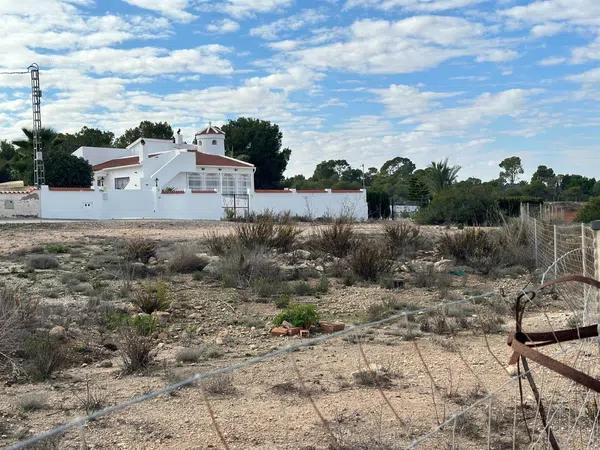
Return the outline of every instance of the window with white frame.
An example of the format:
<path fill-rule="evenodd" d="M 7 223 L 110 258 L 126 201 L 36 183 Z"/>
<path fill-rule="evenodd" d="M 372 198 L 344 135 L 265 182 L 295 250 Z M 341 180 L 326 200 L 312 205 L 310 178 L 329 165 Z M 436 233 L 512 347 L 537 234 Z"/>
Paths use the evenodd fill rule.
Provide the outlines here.
<path fill-rule="evenodd" d="M 250 176 L 247 174 L 238 174 L 238 178 L 237 193 L 240 194 L 247 194 L 248 189 L 252 188 L 251 187 L 250 182 Z"/>
<path fill-rule="evenodd" d="M 130 179 L 130 177 L 119 177 L 114 179 L 115 189 L 118 190 L 122 190 L 126 188 L 129 183 Z"/>
<path fill-rule="evenodd" d="M 199 173 L 189 173 L 188 176 L 188 189 L 193 190 L 203 190 L 204 188 L 204 178 L 203 174 Z"/>
<path fill-rule="evenodd" d="M 219 175 L 216 173 L 207 173 L 205 176 L 205 189 L 208 190 L 218 190 L 219 188 Z"/>
<path fill-rule="evenodd" d="M 229 173 L 225 173 L 223 174 L 222 183 L 222 194 L 235 194 L 236 192 L 236 188 L 234 174 Z"/>

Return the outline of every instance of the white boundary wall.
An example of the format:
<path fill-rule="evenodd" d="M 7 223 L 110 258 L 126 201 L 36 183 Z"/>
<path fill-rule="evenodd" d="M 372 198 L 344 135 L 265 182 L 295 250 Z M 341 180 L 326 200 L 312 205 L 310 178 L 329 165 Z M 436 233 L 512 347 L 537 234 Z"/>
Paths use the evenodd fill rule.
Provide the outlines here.
<path fill-rule="evenodd" d="M 24 192 L 12 191 L 0 191 L 0 218 L 22 218 L 39 217 L 40 209 L 40 205 L 39 196 L 37 191 Z"/>
<path fill-rule="evenodd" d="M 218 220 L 222 218 L 223 212 L 221 197 L 218 193 L 194 193 L 190 191 L 183 193 L 160 193 L 154 190 L 150 191 L 140 190 L 125 190 L 105 192 L 92 190 L 62 189 L 51 190 L 43 185 L 41 192 L 41 218 L 48 219 L 173 219 L 195 219 Z"/>
<path fill-rule="evenodd" d="M 215 192 L 206 192 L 196 193 L 188 190 L 174 193 L 162 193 L 157 190 L 130 190 L 108 191 L 61 188 L 50 189 L 44 185 L 41 190 L 41 218 L 48 219 L 191 219 L 219 220 L 224 216 L 223 197 Z M 367 220 L 368 212 L 365 190 L 355 191 L 330 190 L 316 191 L 305 191 L 285 190 L 283 191 L 259 191 L 249 195 L 249 211 L 256 213 L 271 211 L 275 213 L 289 212 L 293 215 L 311 218 L 350 216 L 357 220 Z"/>
<path fill-rule="evenodd" d="M 250 211 L 257 213 L 268 211 L 279 213 L 289 212 L 293 215 L 315 219 L 325 217 L 351 216 L 357 220 L 368 220 L 368 210 L 366 198 L 366 190 L 353 191 L 349 190 L 340 190 L 306 191 L 290 189 L 281 191 L 258 191 L 250 195 Z"/>

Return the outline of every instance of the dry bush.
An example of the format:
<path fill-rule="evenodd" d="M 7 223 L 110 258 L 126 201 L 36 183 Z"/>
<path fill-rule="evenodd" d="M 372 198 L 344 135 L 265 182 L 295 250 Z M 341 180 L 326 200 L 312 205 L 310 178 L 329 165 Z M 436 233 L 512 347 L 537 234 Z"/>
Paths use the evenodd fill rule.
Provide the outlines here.
<path fill-rule="evenodd" d="M 387 252 L 383 247 L 375 242 L 365 240 L 359 243 L 351 252 L 349 261 L 352 271 L 359 277 L 364 280 L 373 281 L 377 281 L 380 275 L 388 272 L 391 267 Z"/>
<path fill-rule="evenodd" d="M 353 377 L 356 384 L 363 386 L 377 386 L 381 387 L 390 385 L 393 378 L 397 376 L 397 374 L 391 367 L 377 364 L 370 364 L 369 366 L 360 369 L 352 374 Z"/>
<path fill-rule="evenodd" d="M 38 391 L 37 393 L 30 393 L 24 394 L 16 398 L 16 405 L 21 411 L 26 412 L 35 411 L 43 409 L 47 407 L 47 395 Z"/>
<path fill-rule="evenodd" d="M 233 248 L 237 246 L 238 244 L 232 234 L 221 234 L 216 231 L 211 231 L 206 234 L 205 242 L 210 252 L 215 255 L 221 256 L 225 255 L 230 252 Z"/>
<path fill-rule="evenodd" d="M 501 264 L 507 266 L 522 266 L 531 270 L 535 269 L 535 255 L 529 238 L 533 234 L 529 228 L 529 223 L 516 218 L 512 218 L 505 222 L 497 233 L 498 239 L 501 246 L 500 259 Z"/>
<path fill-rule="evenodd" d="M 273 218 L 269 216 L 262 216 L 255 222 L 241 224 L 237 225 L 234 233 L 236 239 L 242 247 L 249 249 L 258 248 L 271 248 L 286 252 L 293 250 L 296 246 L 301 230 L 290 220 L 277 224 Z"/>
<path fill-rule="evenodd" d="M 59 267 L 59 262 L 56 257 L 51 255 L 37 254 L 35 255 L 30 255 L 27 259 L 27 266 L 31 269 L 51 269 Z"/>
<path fill-rule="evenodd" d="M 133 293 L 132 303 L 136 306 L 143 312 L 147 314 L 151 314 L 156 311 L 164 311 L 168 309 L 170 305 L 170 301 L 168 297 L 168 287 L 166 283 L 162 282 L 156 282 L 158 283 L 147 284 L 142 286 Z"/>
<path fill-rule="evenodd" d="M 436 272 L 433 266 L 431 265 L 422 270 L 415 272 L 413 281 L 415 286 L 420 288 L 437 289 L 442 297 L 446 296 L 451 285 L 451 278 L 448 273 L 440 272 Z"/>
<path fill-rule="evenodd" d="M 154 346 L 149 337 L 139 335 L 133 328 L 124 328 L 119 332 L 120 340 L 120 345 L 119 349 L 124 366 L 125 373 L 132 373 L 147 368 L 152 361 L 152 357 L 151 352 Z"/>
<path fill-rule="evenodd" d="M 452 234 L 446 233 L 440 240 L 438 249 L 442 255 L 454 258 L 458 263 L 462 263 L 474 268 L 484 273 L 489 273 L 492 269 L 498 265 L 500 259 L 501 247 L 496 235 L 492 232 L 485 231 L 478 229 L 467 229 Z"/>
<path fill-rule="evenodd" d="M 236 389 L 233 383 L 233 376 L 230 374 L 218 374 L 206 379 L 201 381 L 204 390 L 211 394 L 226 395 L 235 393 Z"/>
<path fill-rule="evenodd" d="M 25 329 L 29 326 L 37 307 L 36 303 L 19 295 L 17 290 L 9 287 L 0 287 L 0 357 L 8 357 L 8 354 L 13 352 L 18 349 L 21 342 L 22 342 Z"/>
<path fill-rule="evenodd" d="M 210 262 L 204 257 L 197 256 L 190 248 L 183 245 L 178 245 L 173 254 L 169 259 L 168 268 L 171 273 L 191 273 L 202 270 Z"/>
<path fill-rule="evenodd" d="M 331 224 L 319 227 L 311 237 L 311 246 L 316 250 L 328 253 L 334 256 L 341 258 L 347 256 L 354 247 L 356 239 L 352 223 L 343 218 L 338 218 Z"/>
<path fill-rule="evenodd" d="M 419 227 L 411 222 L 406 220 L 389 222 L 384 225 L 384 235 L 386 247 L 388 248 L 391 255 L 395 257 L 414 254 L 421 244 L 422 240 Z"/>
<path fill-rule="evenodd" d="M 80 396 L 75 394 L 81 408 L 85 411 L 86 415 L 89 415 L 103 408 L 106 403 L 107 395 L 104 390 L 96 389 L 91 383 L 89 379 L 86 379 L 86 383 L 85 392 Z"/>
<path fill-rule="evenodd" d="M 260 249 L 249 250 L 238 247 L 219 260 L 217 271 L 217 277 L 222 281 L 225 286 L 243 288 L 250 286 L 256 280 L 261 279 L 276 282 L 280 281 L 280 272 L 278 266 Z"/>
<path fill-rule="evenodd" d="M 185 348 L 178 352 L 175 357 L 176 361 L 180 362 L 191 363 L 200 362 L 198 361 L 217 358 L 223 355 L 223 352 L 218 346 L 210 344 L 203 344 L 197 347 Z"/>
<path fill-rule="evenodd" d="M 408 313 L 417 309 L 415 305 L 403 302 L 393 297 L 390 297 L 379 303 L 371 305 L 367 310 L 367 321 L 371 322 L 381 320 L 404 311 Z M 412 320 L 414 316 L 407 313 L 407 319 Z"/>
<path fill-rule="evenodd" d="M 149 239 L 143 238 L 134 238 L 126 241 L 124 247 L 124 254 L 125 258 L 131 261 L 138 261 L 147 264 L 152 257 L 156 257 L 157 243 Z"/>
<path fill-rule="evenodd" d="M 48 379 L 53 373 L 64 365 L 66 356 L 63 342 L 58 339 L 51 336 L 45 332 L 28 337 L 25 343 L 25 351 L 28 361 L 30 374 L 35 380 L 42 381 Z"/>

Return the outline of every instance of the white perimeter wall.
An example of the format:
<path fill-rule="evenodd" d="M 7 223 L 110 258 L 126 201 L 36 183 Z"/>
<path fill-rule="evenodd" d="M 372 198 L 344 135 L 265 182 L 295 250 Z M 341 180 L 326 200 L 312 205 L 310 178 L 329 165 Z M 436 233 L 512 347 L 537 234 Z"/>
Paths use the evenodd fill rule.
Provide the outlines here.
<path fill-rule="evenodd" d="M 12 193 L 0 193 L 0 218 L 39 217 L 40 204 L 38 192 L 34 191 L 28 193 L 24 192 Z"/>
<path fill-rule="evenodd" d="M 152 191 L 130 191 L 126 190 L 105 192 L 99 191 L 64 190 L 50 190 L 44 185 L 41 192 L 41 217 L 45 219 L 196 219 L 219 220 L 223 215 L 221 196 L 216 193 L 191 193 L 165 194 Z"/>
<path fill-rule="evenodd" d="M 351 216 L 357 220 L 368 220 L 368 210 L 366 198 L 366 190 L 346 192 L 337 192 L 328 190 L 321 192 L 306 192 L 290 190 L 275 192 L 256 192 L 250 196 L 250 210 L 257 213 L 269 210 L 275 213 L 282 213 L 289 212 L 294 215 L 315 219 L 325 217 Z"/>
<path fill-rule="evenodd" d="M 194 193 L 190 191 L 168 194 L 142 190 L 99 191 L 85 190 L 50 190 L 45 185 L 41 191 L 41 217 L 47 219 L 193 219 L 220 220 L 223 216 L 223 200 L 219 193 Z M 268 210 L 277 213 L 289 212 L 293 215 L 315 218 L 349 215 L 358 220 L 366 220 L 368 216 L 366 197 L 366 191 L 340 192 L 325 191 L 321 192 L 297 192 L 292 190 L 280 192 L 256 192 L 249 197 L 249 212 L 260 213 Z"/>

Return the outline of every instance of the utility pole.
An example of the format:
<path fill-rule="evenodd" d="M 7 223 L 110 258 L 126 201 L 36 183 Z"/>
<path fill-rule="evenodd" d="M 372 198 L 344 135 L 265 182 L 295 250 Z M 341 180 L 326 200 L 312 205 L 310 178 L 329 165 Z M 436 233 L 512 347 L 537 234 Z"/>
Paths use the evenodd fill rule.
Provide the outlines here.
<path fill-rule="evenodd" d="M 43 156 L 43 151 L 41 139 L 41 99 L 42 93 L 40 88 L 39 67 L 35 62 L 28 67 L 31 78 L 32 93 L 33 133 L 33 158 L 34 180 L 34 185 L 39 188 L 45 183 L 45 174 Z"/>
<path fill-rule="evenodd" d="M 362 166 L 362 188 L 365 189 L 365 168 L 364 163 L 360 166 Z"/>

